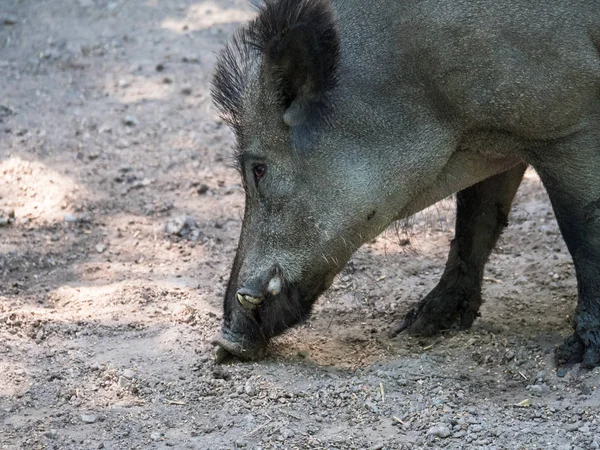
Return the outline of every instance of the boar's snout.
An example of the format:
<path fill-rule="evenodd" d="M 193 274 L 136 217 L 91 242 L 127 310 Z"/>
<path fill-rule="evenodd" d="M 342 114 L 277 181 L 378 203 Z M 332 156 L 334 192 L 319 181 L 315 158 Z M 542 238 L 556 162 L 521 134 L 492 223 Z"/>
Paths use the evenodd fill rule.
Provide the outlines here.
<path fill-rule="evenodd" d="M 280 313 L 281 305 L 287 305 L 291 298 L 297 298 L 293 288 L 286 286 L 279 268 L 274 267 L 259 274 L 255 273 L 241 276 L 235 266 L 225 296 L 224 322 L 221 331 L 213 340 L 222 350 L 244 359 L 253 359 L 262 357 L 271 337 L 277 333 L 282 326 L 275 324 L 283 318 Z"/>
<path fill-rule="evenodd" d="M 242 275 L 235 264 L 226 293 L 224 305 L 224 318 L 221 332 L 212 341 L 219 346 L 221 355 L 225 352 L 246 359 L 259 359 L 264 355 L 270 339 L 307 318 L 314 300 L 324 287 L 321 283 L 310 283 L 310 290 L 301 289 L 293 283 L 287 281 L 281 269 L 277 267 L 247 275 Z M 222 359 L 217 353 L 217 359 Z"/>

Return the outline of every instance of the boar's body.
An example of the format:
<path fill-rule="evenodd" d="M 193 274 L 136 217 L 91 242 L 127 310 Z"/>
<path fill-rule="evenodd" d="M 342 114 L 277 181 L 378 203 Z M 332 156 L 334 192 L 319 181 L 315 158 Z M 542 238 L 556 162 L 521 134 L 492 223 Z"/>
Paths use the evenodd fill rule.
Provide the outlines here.
<path fill-rule="evenodd" d="M 580 299 L 574 333 L 557 352 L 559 364 L 569 366 L 578 361 L 591 368 L 600 362 L 600 3 L 596 0 L 531 2 L 527 1 L 461 0 L 453 2 L 398 0 L 367 2 L 360 0 L 267 0 L 259 8 L 257 18 L 237 33 L 218 61 L 212 94 L 223 118 L 234 128 L 238 144 L 237 158 L 246 193 L 244 222 L 224 304 L 223 333 L 216 341 L 226 350 L 244 357 L 259 356 L 270 338 L 308 317 L 313 303 L 360 245 L 379 234 L 392 223 L 458 191 L 457 228 L 446 269 L 438 286 L 395 329 L 429 334 L 458 321 L 463 328 L 469 327 L 478 313 L 484 264 L 507 220 L 511 203 L 527 163 L 536 167 L 546 187 L 577 270 Z"/>

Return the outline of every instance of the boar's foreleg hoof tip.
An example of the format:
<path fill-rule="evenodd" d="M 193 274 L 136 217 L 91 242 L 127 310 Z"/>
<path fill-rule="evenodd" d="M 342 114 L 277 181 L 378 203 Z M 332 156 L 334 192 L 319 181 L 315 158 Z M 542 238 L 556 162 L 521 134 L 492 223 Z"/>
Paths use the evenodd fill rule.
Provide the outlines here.
<path fill-rule="evenodd" d="M 225 362 L 228 358 L 232 356 L 232 354 L 224 348 L 218 345 L 217 345 L 214 351 L 213 355 L 214 361 L 218 364 Z"/>
<path fill-rule="evenodd" d="M 411 310 L 406 316 L 400 323 L 392 327 L 389 333 L 389 338 L 393 338 L 406 330 L 415 322 L 417 314 L 415 310 Z"/>
<path fill-rule="evenodd" d="M 421 308 L 416 308 L 409 311 L 404 318 L 399 324 L 392 328 L 389 334 L 392 338 L 403 332 L 407 334 L 421 336 L 433 336 L 444 328 L 440 326 L 439 322 L 428 315 L 423 313 Z"/>
<path fill-rule="evenodd" d="M 566 339 L 564 343 L 557 348 L 555 354 L 556 363 L 558 368 L 556 373 L 558 377 L 564 377 L 575 365 L 580 363 L 580 370 L 589 370 L 600 366 L 600 332 L 594 331 L 585 333 L 587 339 L 582 339 L 577 331 L 572 335 Z"/>

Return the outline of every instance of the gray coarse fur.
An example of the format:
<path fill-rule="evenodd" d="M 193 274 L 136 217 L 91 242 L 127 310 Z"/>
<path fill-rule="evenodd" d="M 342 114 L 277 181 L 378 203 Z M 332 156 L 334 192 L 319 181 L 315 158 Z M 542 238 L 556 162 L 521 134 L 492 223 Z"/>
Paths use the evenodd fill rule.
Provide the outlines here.
<path fill-rule="evenodd" d="M 358 247 L 384 230 L 390 223 L 418 211 L 451 194 L 460 191 L 525 162 L 536 167 L 551 196 L 559 221 L 566 215 L 596 218 L 600 188 L 600 1 L 468 0 L 449 1 L 279 0 L 266 5 L 284 4 L 296 8 L 297 17 L 317 11 L 319 20 L 333 29 L 338 41 L 321 48 L 312 40 L 293 42 L 311 35 L 310 20 L 286 41 L 284 31 L 246 49 L 243 34 L 227 56 L 238 64 L 221 64 L 215 83 L 216 99 L 225 118 L 235 127 L 239 143 L 238 158 L 246 190 L 245 218 L 225 304 L 224 332 L 227 338 L 249 348 L 264 344 L 269 338 L 306 317 L 314 300 L 328 285 Z M 235 302 L 235 293 L 242 287 L 259 292 L 274 273 L 281 274 L 287 289 L 279 296 L 266 299 L 262 308 L 248 313 Z M 585 236 L 593 250 L 585 255 L 600 267 L 600 234 L 562 220 L 561 229 L 575 260 L 580 249 L 579 240 L 566 235 Z M 333 53 L 315 56 L 314 64 L 293 60 L 297 50 Z M 266 175 L 258 181 L 252 171 L 257 164 L 266 167 Z M 599 278 L 590 289 L 600 294 L 600 269 L 589 276 Z M 222 78 L 237 66 L 236 80 Z M 600 321 L 600 305 L 590 313 Z"/>

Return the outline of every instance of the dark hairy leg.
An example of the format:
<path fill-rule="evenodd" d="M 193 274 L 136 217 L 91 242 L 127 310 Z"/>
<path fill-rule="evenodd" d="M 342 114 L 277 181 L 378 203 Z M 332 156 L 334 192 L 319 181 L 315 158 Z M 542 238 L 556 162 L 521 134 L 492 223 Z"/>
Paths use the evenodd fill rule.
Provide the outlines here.
<path fill-rule="evenodd" d="M 559 368 L 558 375 L 562 376 L 575 364 L 580 363 L 582 369 L 590 369 L 600 365 L 600 113 L 593 127 L 570 138 L 541 149 L 532 150 L 530 161 L 537 170 L 548 193 L 562 234 L 574 262 L 578 287 L 578 303 L 575 316 L 573 333 L 556 351 L 556 362 Z"/>
<path fill-rule="evenodd" d="M 460 329 L 470 328 L 478 313 L 481 302 L 481 289 L 485 264 L 500 235 L 507 224 L 511 205 L 527 165 L 522 163 L 508 170 L 461 191 L 457 195 L 457 211 L 455 237 L 452 242 L 448 259 L 444 272 L 438 284 L 416 307 L 412 309 L 400 323 L 392 329 L 391 335 L 394 336 L 405 330 L 411 334 L 430 335 L 442 330 L 451 328 L 458 322 Z"/>

